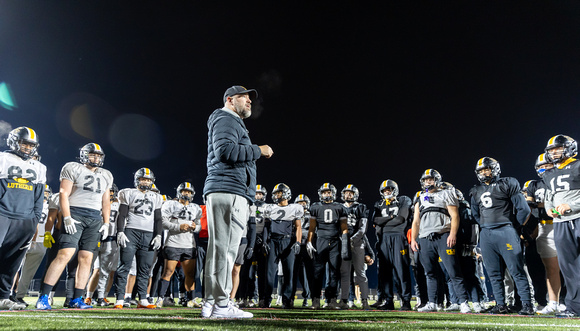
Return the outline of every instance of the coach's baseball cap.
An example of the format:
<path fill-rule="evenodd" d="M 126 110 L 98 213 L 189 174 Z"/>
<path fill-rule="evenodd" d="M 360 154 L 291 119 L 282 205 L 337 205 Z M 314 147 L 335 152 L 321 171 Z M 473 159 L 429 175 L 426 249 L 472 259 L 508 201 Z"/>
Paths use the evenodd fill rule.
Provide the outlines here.
<path fill-rule="evenodd" d="M 246 89 L 246 88 L 242 86 L 237 85 L 231 87 L 226 90 L 224 94 L 223 99 L 224 104 L 226 103 L 227 97 L 231 97 L 235 95 L 248 93 L 250 97 L 251 100 L 255 100 L 258 96 L 257 90 L 253 89 Z"/>

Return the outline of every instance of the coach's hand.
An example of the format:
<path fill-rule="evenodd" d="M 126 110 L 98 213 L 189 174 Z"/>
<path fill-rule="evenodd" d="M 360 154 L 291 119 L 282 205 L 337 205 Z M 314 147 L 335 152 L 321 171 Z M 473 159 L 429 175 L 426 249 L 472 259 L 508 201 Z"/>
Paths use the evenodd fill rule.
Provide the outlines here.
<path fill-rule="evenodd" d="M 307 248 L 307 252 L 309 256 L 311 259 L 314 258 L 314 253 L 318 251 L 314 248 L 314 247 L 311 242 L 308 242 L 306 248 Z"/>
<path fill-rule="evenodd" d="M 126 247 L 128 242 L 130 242 L 126 235 L 125 236 L 124 232 L 118 232 L 117 235 L 117 242 L 119 246 L 124 248 Z"/>
<path fill-rule="evenodd" d="M 257 146 L 259 147 L 261 152 L 261 156 L 263 156 L 267 158 L 270 158 L 273 154 L 274 153 L 271 147 L 267 145 L 260 145 L 262 146 Z"/>
<path fill-rule="evenodd" d="M 54 238 L 52 236 L 50 231 L 46 231 L 44 235 L 43 245 L 47 248 L 51 248 L 52 246 L 55 242 Z"/>
<path fill-rule="evenodd" d="M 157 235 L 151 242 L 151 247 L 152 245 L 153 250 L 158 250 L 161 246 L 161 235 Z"/>
<path fill-rule="evenodd" d="M 71 234 L 73 234 L 77 232 L 76 224 L 78 224 L 81 222 L 77 221 L 70 216 L 66 216 L 63 221 L 65 228 L 66 233 Z"/>
<path fill-rule="evenodd" d="M 100 240 L 103 240 L 108 237 L 109 233 L 109 225 L 108 223 L 104 223 L 101 227 L 99 231 L 100 232 L 102 233 L 102 239 Z"/>

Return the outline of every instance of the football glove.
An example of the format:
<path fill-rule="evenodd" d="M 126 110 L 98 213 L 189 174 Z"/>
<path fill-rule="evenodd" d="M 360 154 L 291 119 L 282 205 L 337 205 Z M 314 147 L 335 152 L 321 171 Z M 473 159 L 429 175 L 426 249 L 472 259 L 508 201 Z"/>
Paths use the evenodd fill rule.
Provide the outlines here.
<path fill-rule="evenodd" d="M 314 247 L 311 242 L 308 242 L 306 248 L 307 248 L 307 252 L 309 256 L 311 259 L 314 258 L 314 253 L 318 251 L 314 248 Z"/>
<path fill-rule="evenodd" d="M 161 235 L 156 235 L 151 242 L 151 247 L 152 245 L 153 250 L 159 250 L 157 249 L 161 248 Z"/>
<path fill-rule="evenodd" d="M 77 221 L 70 216 L 66 216 L 63 221 L 65 228 L 66 233 L 71 234 L 73 234 L 77 232 L 76 224 L 78 224 L 81 222 Z"/>
<path fill-rule="evenodd" d="M 244 258 L 247 260 L 251 259 L 253 255 L 253 248 L 251 247 L 246 247 L 244 254 Z"/>
<path fill-rule="evenodd" d="M 54 238 L 52 236 L 50 231 L 46 231 L 44 235 L 43 246 L 47 248 L 51 248 L 52 246 L 55 242 Z"/>
<path fill-rule="evenodd" d="M 301 242 L 295 242 L 292 247 L 292 249 L 295 255 L 301 254 L 300 253 L 300 248 L 301 250 L 300 243 Z"/>
<path fill-rule="evenodd" d="M 102 234 L 102 240 L 103 240 L 108 237 L 109 229 L 109 225 L 108 223 L 104 223 L 99 230 Z"/>
<path fill-rule="evenodd" d="M 117 237 L 117 242 L 119 246 L 124 248 L 126 247 L 128 242 L 130 242 L 128 238 L 124 233 L 125 232 L 118 232 Z"/>

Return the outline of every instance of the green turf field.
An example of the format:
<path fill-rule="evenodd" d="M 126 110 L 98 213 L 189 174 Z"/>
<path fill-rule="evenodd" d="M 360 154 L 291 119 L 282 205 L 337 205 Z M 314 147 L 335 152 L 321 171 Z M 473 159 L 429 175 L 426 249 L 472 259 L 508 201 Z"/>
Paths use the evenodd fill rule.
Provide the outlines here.
<path fill-rule="evenodd" d="M 551 317 L 507 315 L 501 316 L 482 314 L 438 313 L 398 312 L 350 310 L 336 311 L 323 310 L 315 311 L 307 309 L 282 310 L 277 308 L 263 309 L 246 309 L 254 314 L 254 318 L 246 320 L 221 320 L 203 319 L 199 317 L 200 309 L 175 307 L 151 310 L 131 308 L 116 310 L 112 308 L 95 308 L 86 310 L 70 309 L 60 309 L 62 303 L 57 301 L 52 311 L 41 311 L 29 310 L 12 312 L 8 311 L 0 311 L 0 328 L 7 330 L 46 330 L 50 329 L 69 330 L 143 330 L 147 329 L 164 330 L 175 330 L 179 329 L 194 330 L 355 330 L 377 329 L 410 330 L 548 330 L 580 330 L 580 319 L 559 319 Z"/>

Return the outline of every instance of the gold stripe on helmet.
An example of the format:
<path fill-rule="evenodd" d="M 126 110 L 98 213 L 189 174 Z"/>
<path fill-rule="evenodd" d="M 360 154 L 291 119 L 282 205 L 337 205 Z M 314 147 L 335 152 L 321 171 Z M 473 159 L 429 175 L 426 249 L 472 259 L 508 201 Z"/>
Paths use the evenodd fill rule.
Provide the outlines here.
<path fill-rule="evenodd" d="M 323 186 L 323 188 L 328 189 L 329 189 L 329 183 L 324 183 Z"/>
<path fill-rule="evenodd" d="M 96 151 L 101 151 L 102 153 L 102 150 L 99 144 L 95 143 L 94 144 Z"/>
<path fill-rule="evenodd" d="M 524 189 L 527 189 L 529 185 L 531 182 L 531 180 L 528 180 L 528 181 L 524 183 Z"/>
<path fill-rule="evenodd" d="M 557 136 L 554 136 L 549 140 L 548 145 L 550 145 L 554 144 L 554 142 L 555 138 L 559 135 L 555 135 Z"/>
<path fill-rule="evenodd" d="M 144 168 L 145 176 L 150 176 L 150 170 L 148 168 Z"/>
<path fill-rule="evenodd" d="M 29 135 L 31 140 L 36 140 L 36 134 L 34 130 L 30 128 L 26 127 L 27 131 L 28 129 Z"/>
<path fill-rule="evenodd" d="M 428 177 L 426 176 L 431 176 L 431 169 L 427 169 L 425 172 L 425 176 Z"/>

